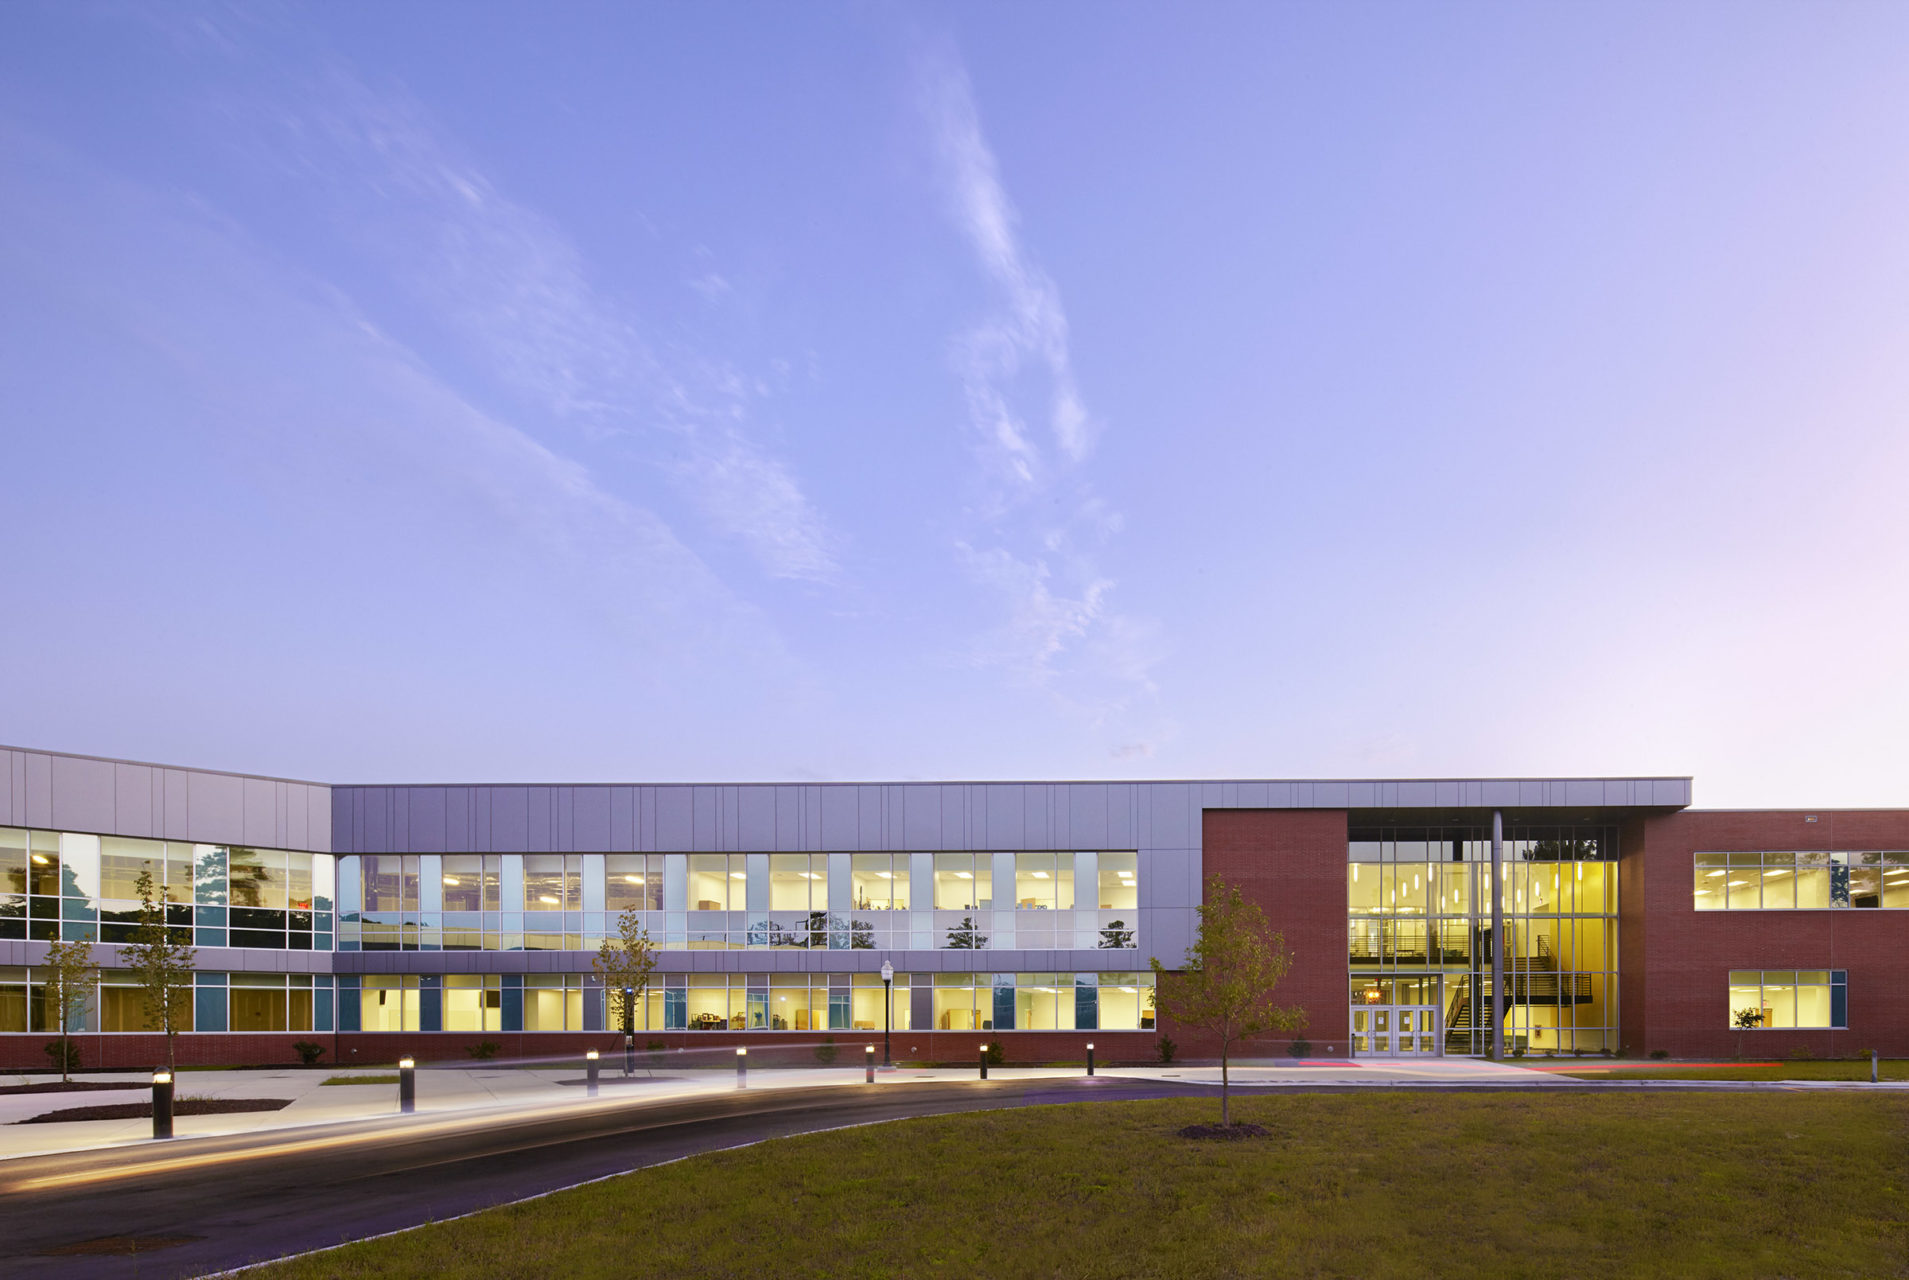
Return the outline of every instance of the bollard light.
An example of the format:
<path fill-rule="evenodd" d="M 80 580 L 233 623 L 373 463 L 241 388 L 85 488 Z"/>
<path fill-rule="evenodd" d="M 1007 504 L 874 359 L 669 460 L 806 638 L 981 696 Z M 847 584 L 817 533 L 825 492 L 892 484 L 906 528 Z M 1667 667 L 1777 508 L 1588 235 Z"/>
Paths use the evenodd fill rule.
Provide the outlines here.
<path fill-rule="evenodd" d="M 599 1082 L 600 1054 L 596 1049 L 591 1049 L 586 1052 L 587 1090 L 587 1096 L 593 1097 L 598 1096 Z"/>
<path fill-rule="evenodd" d="M 988 1045 L 982 1044 L 979 1050 L 979 1079 L 984 1080 L 988 1079 L 988 1065 L 987 1061 Z"/>
<path fill-rule="evenodd" d="M 872 1044 L 865 1047 L 865 1083 L 873 1083 L 875 1078 L 874 1074 L 875 1068 L 874 1054 L 876 1050 Z"/>
<path fill-rule="evenodd" d="M 1094 1076 L 1095 1072 L 1094 1051 L 1094 1045 L 1091 1041 L 1086 1044 L 1087 1065 L 1086 1074 L 1090 1077 Z"/>
<path fill-rule="evenodd" d="M 409 1114 L 415 1112 L 415 1060 L 409 1056 L 399 1059 L 399 1101 L 401 1114 Z"/>
<path fill-rule="evenodd" d="M 737 1052 L 737 1081 L 738 1087 L 746 1087 L 747 1053 L 747 1047 L 738 1047 Z"/>
<path fill-rule="evenodd" d="M 173 1098 L 174 1088 L 172 1072 L 165 1069 L 156 1069 L 152 1075 L 152 1114 L 154 1139 L 168 1139 L 173 1137 Z"/>
<path fill-rule="evenodd" d="M 1871 1076 L 1871 1083 L 1879 1083 L 1879 1053 L 1877 1049 L 1872 1049 Z"/>

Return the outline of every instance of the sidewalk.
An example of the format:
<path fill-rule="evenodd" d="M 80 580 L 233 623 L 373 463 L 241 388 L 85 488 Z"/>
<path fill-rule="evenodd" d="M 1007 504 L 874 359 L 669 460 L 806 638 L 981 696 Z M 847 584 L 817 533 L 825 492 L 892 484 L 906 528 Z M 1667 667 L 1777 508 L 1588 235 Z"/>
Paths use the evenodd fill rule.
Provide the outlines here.
<path fill-rule="evenodd" d="M 418 1112 L 448 1114 L 494 1110 L 501 1118 L 642 1099 L 655 1103 L 736 1090 L 733 1058 L 723 1056 L 721 1068 L 666 1062 L 653 1077 L 641 1069 L 626 1081 L 616 1060 L 604 1059 L 600 1099 L 587 1097 L 581 1063 L 422 1066 L 416 1074 Z M 390 1073 L 369 1068 L 338 1070 L 283 1069 L 184 1071 L 177 1076 L 176 1097 L 289 1098 L 292 1104 L 278 1111 L 177 1117 L 174 1130 L 179 1138 L 285 1130 L 398 1115 L 398 1086 L 392 1083 L 326 1086 L 323 1081 L 336 1075 Z M 1461 1086 L 1619 1089 L 1718 1087 L 1707 1081 L 1589 1081 L 1561 1078 L 1555 1072 L 1466 1058 L 1418 1060 L 1249 1060 L 1230 1067 L 1231 1086 L 1254 1091 L 1285 1087 L 1420 1088 Z M 150 1100 L 150 1075 L 140 1073 L 87 1074 L 86 1081 L 125 1080 L 125 1090 L 0 1095 L 0 1160 L 150 1141 L 150 1119 L 18 1124 L 19 1120 L 59 1109 Z M 850 1066 L 749 1070 L 748 1087 L 763 1090 L 862 1084 L 864 1069 L 858 1061 Z M 1212 1088 L 1221 1084 L 1218 1065 L 1100 1068 L 1102 1078 L 1161 1080 Z M 975 1080 L 976 1067 L 878 1069 L 877 1084 Z M 1728 1087 L 1746 1089 L 1909 1089 L 1909 1085 L 1796 1080 L 1791 1082 L 1732 1082 Z M 1050 1067 L 990 1067 L 990 1080 L 1015 1081 L 1081 1077 L 1082 1067 Z M 0 1074 L 0 1086 L 25 1082 L 29 1077 Z"/>

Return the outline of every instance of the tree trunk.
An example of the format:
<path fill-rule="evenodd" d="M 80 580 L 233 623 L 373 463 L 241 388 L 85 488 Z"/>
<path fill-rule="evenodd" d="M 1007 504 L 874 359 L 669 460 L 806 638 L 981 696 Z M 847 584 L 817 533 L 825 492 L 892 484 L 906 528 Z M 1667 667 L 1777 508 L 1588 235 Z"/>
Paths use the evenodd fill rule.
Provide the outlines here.
<path fill-rule="evenodd" d="M 1229 1093 L 1229 1063 L 1228 1044 L 1223 1040 L 1222 1049 L 1222 1127 L 1230 1126 Z"/>

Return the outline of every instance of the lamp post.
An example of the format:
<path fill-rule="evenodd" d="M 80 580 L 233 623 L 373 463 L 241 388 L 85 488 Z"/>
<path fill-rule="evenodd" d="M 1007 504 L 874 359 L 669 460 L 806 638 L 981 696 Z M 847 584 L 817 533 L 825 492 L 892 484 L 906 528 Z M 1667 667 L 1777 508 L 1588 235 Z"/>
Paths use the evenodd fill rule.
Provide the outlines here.
<path fill-rule="evenodd" d="M 401 1113 L 407 1114 L 415 1112 L 415 1060 L 407 1055 L 399 1060 L 399 1100 Z"/>
<path fill-rule="evenodd" d="M 599 1086 L 599 1070 L 600 1060 L 599 1051 L 593 1048 L 586 1052 L 587 1090 L 587 1096 L 593 1097 L 598 1096 Z"/>
<path fill-rule="evenodd" d="M 738 1088 L 746 1088 L 747 1054 L 747 1046 L 736 1049 L 737 1081 Z"/>
<path fill-rule="evenodd" d="M 883 1067 L 888 1069 L 892 1065 L 890 1051 L 890 1030 L 892 1022 L 892 981 L 895 973 L 892 964 L 885 960 L 881 967 L 881 976 L 884 983 L 884 1020 Z"/>
<path fill-rule="evenodd" d="M 173 1099 L 174 1089 L 172 1072 L 160 1067 L 152 1073 L 152 1114 L 154 1139 L 168 1139 L 173 1137 Z"/>

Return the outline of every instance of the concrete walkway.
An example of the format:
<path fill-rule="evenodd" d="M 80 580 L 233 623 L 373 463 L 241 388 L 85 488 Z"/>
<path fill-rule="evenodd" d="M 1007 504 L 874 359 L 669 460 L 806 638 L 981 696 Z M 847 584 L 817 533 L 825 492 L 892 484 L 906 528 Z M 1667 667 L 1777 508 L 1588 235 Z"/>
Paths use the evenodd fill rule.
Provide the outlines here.
<path fill-rule="evenodd" d="M 1252 1091 L 1280 1088 L 1567 1088 L 1909 1089 L 1909 1083 L 1836 1082 L 1589 1081 L 1520 1066 L 1465 1058 L 1414 1060 L 1250 1060 L 1230 1066 L 1231 1086 Z M 290 1105 L 277 1111 L 177 1117 L 174 1131 L 179 1138 L 265 1132 L 398 1114 L 396 1084 L 324 1085 L 334 1076 L 390 1074 L 390 1069 L 282 1069 L 183 1071 L 177 1076 L 176 1096 L 212 1098 L 290 1098 Z M 491 1110 L 518 1118 L 541 1109 L 566 1109 L 587 1102 L 580 1063 L 429 1065 L 417 1069 L 417 1110 L 428 1114 Z M 20 1120 L 62 1109 L 150 1100 L 150 1075 L 139 1072 L 86 1074 L 85 1082 L 125 1081 L 123 1090 L 0 1095 L 0 1160 L 150 1141 L 150 1119 L 19 1124 Z M 734 1059 L 725 1055 L 714 1068 L 675 1061 L 625 1080 L 617 1062 L 605 1059 L 601 1098 L 628 1101 L 635 1094 L 659 1103 L 735 1091 Z M 860 1062 L 847 1066 L 749 1070 L 749 1085 L 761 1089 L 839 1086 L 864 1080 Z M 1179 1065 L 1100 1068 L 1100 1076 L 1218 1087 L 1221 1073 L 1218 1066 Z M 975 1067 L 877 1070 L 877 1083 L 974 1081 Z M 992 1080 L 1017 1081 L 1081 1077 L 1081 1066 L 1049 1068 L 991 1067 Z M 0 1086 L 47 1080 L 46 1076 L 0 1075 Z"/>

